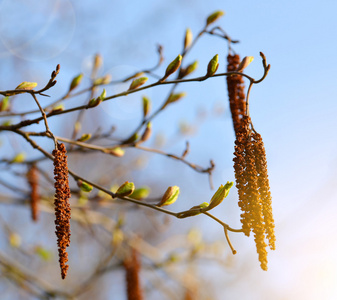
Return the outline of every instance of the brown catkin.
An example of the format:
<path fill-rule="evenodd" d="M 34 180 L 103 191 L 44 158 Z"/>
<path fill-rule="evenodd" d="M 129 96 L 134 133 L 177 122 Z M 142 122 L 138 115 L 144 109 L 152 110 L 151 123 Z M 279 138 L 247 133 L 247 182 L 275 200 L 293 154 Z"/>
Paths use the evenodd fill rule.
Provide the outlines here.
<path fill-rule="evenodd" d="M 57 147 L 52 153 L 54 157 L 54 172 L 55 178 L 55 199 L 54 203 L 56 220 L 55 219 L 57 242 L 58 246 L 60 269 L 61 267 L 61 276 L 63 280 L 66 277 L 69 266 L 66 264 L 68 261 L 68 254 L 65 249 L 70 246 L 70 217 L 71 219 L 70 210 L 70 205 L 69 203 L 70 193 L 68 177 L 68 171 L 66 149 L 63 143 L 57 145 Z"/>
<path fill-rule="evenodd" d="M 131 256 L 124 260 L 124 266 L 126 273 L 127 296 L 127 300 L 141 300 L 143 299 L 143 295 L 140 281 L 139 277 L 140 269 L 140 265 L 137 252 L 133 249 Z"/>
<path fill-rule="evenodd" d="M 246 146 L 250 135 L 249 128 L 249 117 L 244 117 L 238 129 L 237 133 L 237 137 L 235 142 L 234 163 L 234 168 L 236 181 L 236 185 L 238 192 L 239 200 L 238 204 L 242 212 L 241 217 L 242 228 L 245 235 L 249 236 L 252 225 L 251 220 L 251 204 L 247 196 L 246 190 L 247 186 L 246 165 Z"/>
<path fill-rule="evenodd" d="M 246 105 L 244 87 L 245 89 L 243 77 L 239 75 L 233 75 L 231 76 L 227 76 L 227 85 L 230 107 L 235 134 L 237 134 L 241 120 L 246 113 Z M 233 55 L 229 54 L 227 57 L 228 64 L 227 67 L 227 72 L 231 72 L 236 70 L 240 63 L 240 56 L 236 54 L 237 55 Z"/>
<path fill-rule="evenodd" d="M 27 178 L 30 188 L 30 200 L 31 214 L 32 220 L 36 222 L 38 220 L 39 210 L 39 204 L 40 198 L 38 188 L 38 182 L 39 180 L 37 168 L 35 164 L 32 164 L 27 173 Z"/>

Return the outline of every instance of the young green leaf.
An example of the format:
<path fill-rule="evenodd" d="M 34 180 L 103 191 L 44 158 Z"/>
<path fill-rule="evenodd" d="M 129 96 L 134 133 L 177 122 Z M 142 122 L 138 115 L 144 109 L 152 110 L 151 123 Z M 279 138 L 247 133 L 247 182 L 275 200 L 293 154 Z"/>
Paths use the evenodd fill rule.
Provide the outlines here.
<path fill-rule="evenodd" d="M 202 203 L 202 204 L 195 206 L 190 209 L 186 211 L 181 212 L 177 214 L 177 218 L 184 218 L 194 216 L 199 214 L 203 212 L 208 210 L 209 203 L 205 202 Z"/>
<path fill-rule="evenodd" d="M 135 188 L 134 183 L 132 182 L 128 182 L 128 181 L 126 182 L 120 186 L 116 192 L 116 195 L 122 197 L 131 195 L 134 192 Z"/>
<path fill-rule="evenodd" d="M 183 57 L 179 54 L 168 66 L 166 70 L 165 74 L 162 80 L 164 80 L 165 79 L 178 70 L 181 64 L 182 58 Z"/>
<path fill-rule="evenodd" d="M 141 200 L 148 197 L 149 193 L 150 193 L 150 189 L 147 187 L 141 187 L 134 190 L 134 191 L 129 197 L 134 199 L 137 200 Z"/>
<path fill-rule="evenodd" d="M 208 208 L 209 210 L 212 209 L 220 204 L 227 196 L 231 187 L 233 186 L 233 182 L 228 182 L 224 185 L 221 185 L 212 197 Z"/>
<path fill-rule="evenodd" d="M 198 61 L 194 61 L 194 62 L 187 66 L 184 72 L 184 77 L 190 74 L 195 71 L 198 67 Z"/>
<path fill-rule="evenodd" d="M 88 104 L 87 107 L 88 107 L 92 108 L 97 106 L 103 101 L 101 97 L 99 95 L 99 97 L 91 99 Z"/>
<path fill-rule="evenodd" d="M 26 81 L 21 83 L 14 89 L 19 90 L 17 89 L 22 90 L 31 90 L 37 86 L 37 83 L 35 82 L 26 82 Z"/>
<path fill-rule="evenodd" d="M 138 133 L 134 133 L 132 136 L 123 142 L 125 144 L 130 144 L 135 142 L 139 139 L 139 135 Z"/>
<path fill-rule="evenodd" d="M 109 74 L 107 74 L 102 77 L 100 77 L 94 80 L 93 85 L 105 85 L 110 83 L 111 81 L 112 76 Z"/>
<path fill-rule="evenodd" d="M 141 86 L 146 83 L 146 81 L 149 79 L 146 77 L 142 77 L 134 79 L 130 85 L 129 89 L 127 90 L 133 90 Z"/>
<path fill-rule="evenodd" d="M 188 48 L 192 43 L 193 37 L 193 36 L 192 32 L 190 28 L 187 28 L 186 30 L 184 42 L 184 49 Z"/>
<path fill-rule="evenodd" d="M 208 16 L 207 20 L 206 21 L 206 26 L 207 26 L 213 23 L 220 18 L 225 14 L 224 11 L 220 11 L 222 10 L 218 11 L 217 11 Z"/>
<path fill-rule="evenodd" d="M 175 102 L 186 96 L 186 93 L 184 92 L 179 92 L 181 93 L 170 94 L 170 95 L 165 105 Z"/>
<path fill-rule="evenodd" d="M 73 79 L 70 85 L 69 92 L 76 88 L 81 82 L 83 78 L 83 74 L 82 73 L 80 74 L 73 78 Z"/>
<path fill-rule="evenodd" d="M 124 156 L 125 152 L 125 150 L 119 147 L 115 147 L 115 148 L 106 149 L 102 152 L 118 157 L 120 157 Z"/>
<path fill-rule="evenodd" d="M 104 88 L 100 96 L 101 99 L 104 100 L 106 96 L 106 91 Z"/>
<path fill-rule="evenodd" d="M 63 104 L 58 104 L 60 105 L 56 105 L 52 107 L 52 112 L 63 111 L 65 108 Z"/>
<path fill-rule="evenodd" d="M 78 180 L 77 183 L 78 186 L 82 191 L 87 192 L 91 192 L 93 188 L 90 184 L 87 183 L 82 181 L 83 180 Z"/>
<path fill-rule="evenodd" d="M 148 140 L 151 136 L 152 132 L 152 125 L 150 121 L 149 124 L 148 122 L 145 130 L 143 134 L 140 139 L 140 142 L 144 142 Z"/>
<path fill-rule="evenodd" d="M 100 54 L 96 54 L 94 58 L 93 69 L 93 70 L 97 71 L 103 64 L 103 58 Z"/>
<path fill-rule="evenodd" d="M 89 140 L 91 138 L 91 134 L 84 133 L 86 134 L 82 134 L 82 136 L 78 139 L 76 140 L 82 142 Z"/>
<path fill-rule="evenodd" d="M 145 96 L 142 97 L 143 105 L 143 114 L 144 118 L 147 116 L 150 111 L 151 107 L 151 102 L 149 98 Z"/>
<path fill-rule="evenodd" d="M 4 97 L 0 103 L 0 113 L 1 111 L 5 111 L 9 110 L 9 97 L 7 96 L 8 97 Z"/>
<path fill-rule="evenodd" d="M 20 163 L 24 162 L 26 158 L 26 154 L 23 152 L 18 153 L 14 158 L 13 158 L 11 162 L 14 163 Z"/>
<path fill-rule="evenodd" d="M 237 69 L 235 70 L 238 72 L 242 72 L 254 59 L 254 57 L 252 56 L 247 56 L 245 57 L 244 57 L 242 61 L 240 63 Z"/>
<path fill-rule="evenodd" d="M 180 190 L 178 186 L 172 186 L 168 188 L 164 194 L 161 200 L 156 206 L 161 207 L 161 206 L 165 206 L 173 204 L 177 199 L 180 192 Z"/>
<path fill-rule="evenodd" d="M 207 68 L 207 72 L 206 76 L 210 76 L 214 75 L 217 70 L 219 66 L 218 59 L 218 54 L 216 54 L 210 61 Z"/>

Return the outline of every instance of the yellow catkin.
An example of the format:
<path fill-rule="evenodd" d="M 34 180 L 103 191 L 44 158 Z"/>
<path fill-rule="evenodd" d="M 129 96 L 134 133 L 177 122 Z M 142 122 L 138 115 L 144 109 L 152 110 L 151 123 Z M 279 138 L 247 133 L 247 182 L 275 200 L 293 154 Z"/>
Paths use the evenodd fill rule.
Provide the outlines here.
<path fill-rule="evenodd" d="M 245 235 L 249 236 L 251 231 L 254 233 L 254 238 L 260 263 L 263 270 L 267 270 L 267 245 L 265 239 L 268 239 L 270 249 L 274 250 L 275 246 L 274 221 L 272 213 L 271 198 L 267 169 L 267 164 L 264 146 L 260 134 L 253 132 L 250 126 L 251 122 L 249 116 L 243 116 L 237 129 L 236 136 L 234 158 L 234 167 L 236 182 L 236 186 L 238 190 L 239 200 L 238 205 L 242 211 L 241 218 L 242 228 Z"/>
<path fill-rule="evenodd" d="M 252 229 L 253 233 L 259 260 L 263 270 L 267 270 L 267 255 L 265 239 L 265 230 L 263 212 L 263 206 L 261 198 L 259 194 L 258 187 L 258 179 L 256 167 L 255 162 L 254 150 L 252 142 L 249 140 L 246 145 L 246 154 L 245 158 L 246 164 L 246 169 L 245 176 L 247 179 L 246 194 L 247 200 L 250 204 L 251 211 Z"/>
<path fill-rule="evenodd" d="M 262 201 L 263 207 L 263 211 L 266 235 L 269 242 L 269 246 L 271 250 L 275 250 L 275 239 L 276 241 L 274 230 L 275 227 L 274 222 L 272 210 L 272 201 L 269 184 L 266 155 L 264 146 L 261 135 L 257 133 L 253 134 L 254 144 L 255 159 L 256 169 L 258 173 L 258 181 L 259 193 Z"/>

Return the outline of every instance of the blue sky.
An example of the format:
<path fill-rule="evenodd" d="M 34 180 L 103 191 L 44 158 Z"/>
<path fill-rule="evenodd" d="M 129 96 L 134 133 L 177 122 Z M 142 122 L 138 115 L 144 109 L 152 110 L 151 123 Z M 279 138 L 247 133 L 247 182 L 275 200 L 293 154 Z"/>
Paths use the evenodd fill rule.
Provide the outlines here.
<path fill-rule="evenodd" d="M 19 1 L 2 0 L 0 4 L 0 58 L 2 66 L 0 73 L 2 90 L 14 87 L 23 80 L 36 81 L 42 86 L 56 64 L 60 62 L 62 70 L 53 96 L 61 95 L 72 78 L 80 72 L 87 72 L 86 61 L 99 51 L 104 58 L 104 71 L 115 76 L 153 66 L 157 59 L 155 51 L 157 43 L 163 44 L 166 63 L 175 58 L 181 51 L 184 32 L 188 26 L 195 35 L 203 26 L 207 15 L 216 10 L 224 10 L 227 14 L 217 23 L 234 39 L 241 41 L 234 49 L 242 56 L 254 56 L 256 60 L 247 68 L 246 73 L 257 78 L 263 73 L 258 51 L 264 53 L 272 67 L 266 80 L 252 88 L 250 109 L 255 128 L 263 137 L 267 153 L 277 237 L 277 250 L 269 255 L 269 272 L 261 272 L 257 263 L 249 263 L 249 272 L 241 283 L 231 288 L 228 294 L 233 293 L 240 299 L 283 299 L 333 299 L 337 297 L 336 219 L 336 136 L 332 131 L 337 127 L 336 108 L 336 20 L 337 1 L 331 1 L 191 1 L 129 1 L 125 4 L 119 1 L 74 1 L 62 0 L 42 4 L 38 1 L 29 1 L 29 8 Z M 180 121 L 192 122 L 200 106 L 210 113 L 215 103 L 222 103 L 227 111 L 221 118 L 209 118 L 201 124 L 198 133 L 190 138 L 192 149 L 190 159 L 204 165 L 213 157 L 217 165 L 214 179 L 216 186 L 233 178 L 231 155 L 233 151 L 233 134 L 229 116 L 225 80 L 218 78 L 206 82 L 185 84 L 180 89 L 188 93 L 187 98 L 171 107 L 154 124 L 155 130 L 165 133 L 173 139 Z M 218 52 L 220 64 L 219 70 L 224 71 L 227 52 L 226 42 L 207 35 L 185 60 L 199 59 L 199 74 L 203 74 L 209 60 Z M 180 185 L 199 200 L 206 201 L 212 193 L 208 188 L 206 178 L 175 165 L 187 180 Z M 238 252 L 234 260 L 239 263 L 257 260 L 253 243 L 246 242 L 243 236 L 232 236 Z M 225 205 L 226 211 L 217 210 L 220 217 L 239 225 L 234 192 Z M 18 37 L 29 40 L 32 32 L 38 34 L 29 53 L 20 51 L 15 42 Z M 112 108 L 107 103 L 100 114 L 113 124 L 118 117 L 111 112 Z M 137 111 L 130 110 L 128 119 L 121 121 L 126 130 L 132 130 L 132 120 L 138 116 Z M 163 175 L 159 159 L 155 161 L 155 166 L 152 177 Z M 132 98 L 118 104 L 120 109 L 126 109 L 138 99 Z M 150 98 L 156 99 L 166 88 L 149 91 Z M 181 139 L 169 149 L 179 152 L 185 141 Z M 169 186 L 176 179 L 174 173 L 166 177 Z M 214 235 L 221 239 L 221 231 L 214 225 Z M 187 205 L 195 202 L 183 192 Z M 207 219 L 202 225 L 211 226 Z M 41 53 L 38 48 L 50 49 Z M 17 64 L 23 72 L 17 73 Z M 228 217 L 227 210 L 233 213 Z"/>

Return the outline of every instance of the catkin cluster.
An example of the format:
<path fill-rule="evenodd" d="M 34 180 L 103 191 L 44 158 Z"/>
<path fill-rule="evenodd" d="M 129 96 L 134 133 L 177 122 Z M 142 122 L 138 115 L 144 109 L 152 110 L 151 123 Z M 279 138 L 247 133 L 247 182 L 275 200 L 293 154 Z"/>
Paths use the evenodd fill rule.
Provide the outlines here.
<path fill-rule="evenodd" d="M 139 264 L 138 256 L 135 250 L 133 250 L 131 256 L 125 260 L 124 261 L 124 266 L 126 273 L 127 295 L 127 299 L 130 300 L 142 300 L 143 298 L 142 290 L 140 281 L 139 277 L 140 269 L 140 262 Z"/>
<path fill-rule="evenodd" d="M 234 162 L 234 166 L 236 181 L 236 186 L 238 190 L 239 198 L 239 206 L 242 211 L 241 218 L 242 228 L 245 235 L 249 236 L 251 231 L 253 231 L 260 263 L 263 270 L 267 270 L 267 255 L 265 238 L 268 239 L 270 249 L 275 250 L 274 220 L 272 213 L 271 200 L 265 151 L 263 142 L 260 134 L 253 132 L 250 128 L 250 118 L 244 115 L 239 126 L 235 143 Z"/>
<path fill-rule="evenodd" d="M 53 150 L 54 161 L 55 189 L 55 199 L 54 203 L 56 220 L 55 219 L 57 241 L 58 245 L 59 259 L 60 266 L 62 279 L 66 278 L 68 267 L 70 267 L 66 264 L 68 261 L 68 254 L 65 249 L 70 246 L 70 205 L 69 203 L 70 193 L 68 177 L 68 171 L 66 149 L 63 143 L 60 144 L 58 144 L 57 149 Z"/>
<path fill-rule="evenodd" d="M 270 249 L 275 250 L 274 220 L 272 215 L 271 198 L 267 169 L 267 164 L 265 150 L 261 135 L 251 130 L 251 121 L 246 111 L 246 99 L 244 91 L 244 81 L 241 75 L 227 76 L 227 84 L 230 107 L 236 139 L 235 143 L 234 162 L 234 167 L 236 182 L 239 198 L 239 206 L 242 212 L 241 217 L 242 228 L 245 235 L 249 236 L 251 231 L 253 232 L 260 263 L 263 270 L 267 270 L 267 263 L 266 238 L 268 241 Z M 235 71 L 240 63 L 240 56 L 229 54 L 227 71 Z"/>
<path fill-rule="evenodd" d="M 246 105 L 244 87 L 245 89 L 243 77 L 239 75 L 233 75 L 227 77 L 228 94 L 230 106 L 235 134 L 237 133 L 239 127 L 240 121 L 246 112 Z M 240 55 L 233 55 L 229 54 L 227 57 L 228 64 L 227 67 L 227 72 L 231 72 L 236 70 L 240 63 Z"/>
<path fill-rule="evenodd" d="M 38 180 L 39 180 L 37 168 L 35 164 L 32 164 L 30 168 L 27 173 L 27 178 L 30 188 L 30 200 L 31 212 L 32 220 L 36 222 L 38 219 L 39 209 L 38 205 L 40 200 L 38 189 Z"/>

